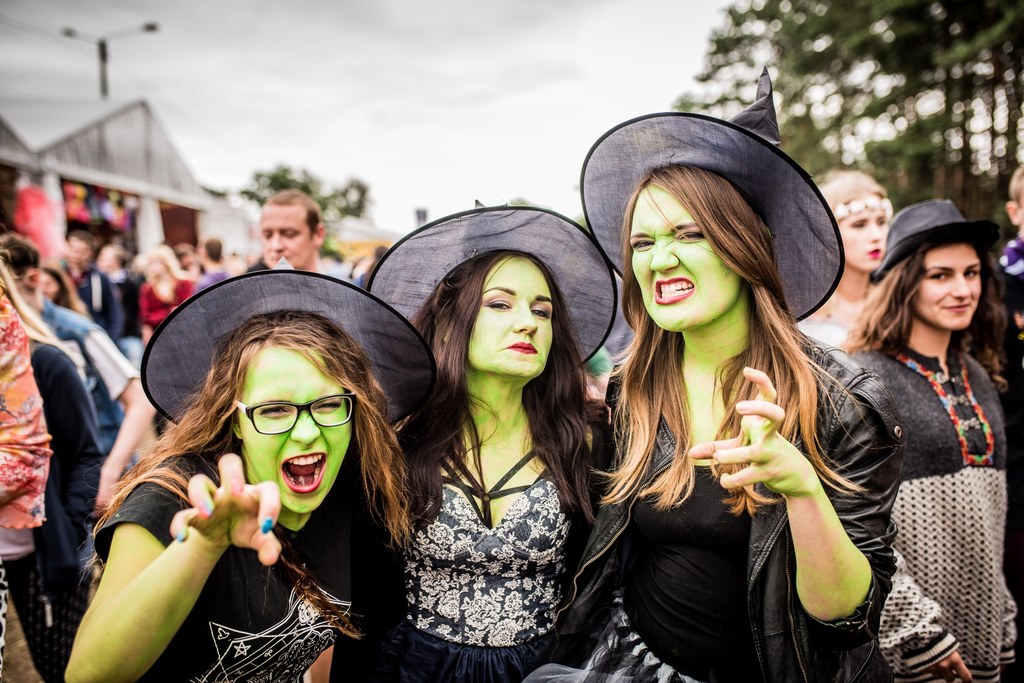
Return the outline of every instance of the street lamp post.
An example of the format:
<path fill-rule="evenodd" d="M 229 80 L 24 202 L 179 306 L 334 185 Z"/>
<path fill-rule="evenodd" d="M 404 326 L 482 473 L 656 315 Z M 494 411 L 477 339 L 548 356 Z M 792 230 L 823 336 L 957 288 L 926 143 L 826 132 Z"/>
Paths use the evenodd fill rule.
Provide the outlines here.
<path fill-rule="evenodd" d="M 100 90 L 101 98 L 107 100 L 109 95 L 107 74 L 108 52 L 108 41 L 118 38 L 127 37 L 139 34 L 158 31 L 159 25 L 155 22 L 149 22 L 137 27 L 130 27 L 111 32 L 101 36 L 94 36 L 66 26 L 62 31 L 62 35 L 84 42 L 97 45 L 100 67 Z"/>

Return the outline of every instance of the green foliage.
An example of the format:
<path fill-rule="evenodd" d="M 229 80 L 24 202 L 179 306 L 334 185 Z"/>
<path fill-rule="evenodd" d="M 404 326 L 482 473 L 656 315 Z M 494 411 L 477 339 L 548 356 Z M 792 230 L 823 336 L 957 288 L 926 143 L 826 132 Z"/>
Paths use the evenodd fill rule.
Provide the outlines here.
<path fill-rule="evenodd" d="M 739 0 L 728 12 L 724 26 L 713 34 L 705 68 L 697 79 L 706 86 L 702 95 L 684 94 L 676 104 L 678 109 L 729 117 L 751 101 L 762 65 L 768 65 L 773 78 L 784 149 L 813 174 L 835 167 L 857 167 L 875 175 L 886 186 L 897 206 L 932 197 L 950 197 L 968 217 L 999 216 L 998 206 L 1005 200 L 1009 177 L 1019 160 L 1024 129 L 1021 106 L 1024 95 L 1024 51 L 1013 49 L 1024 34 L 1024 0 Z"/>
<path fill-rule="evenodd" d="M 229 197 L 229 191 L 217 188 L 215 188 L 203 185 L 202 188 L 203 190 L 212 196 L 219 199 L 225 199 Z"/>
<path fill-rule="evenodd" d="M 254 173 L 251 184 L 240 191 L 241 196 L 261 205 L 274 193 L 287 189 L 299 189 L 312 197 L 320 204 L 326 225 L 334 224 L 346 217 L 363 217 L 369 206 L 369 186 L 359 179 L 349 179 L 345 185 L 340 187 L 329 187 L 306 169 L 295 171 L 289 166 L 281 164 L 269 171 L 258 171 Z"/>

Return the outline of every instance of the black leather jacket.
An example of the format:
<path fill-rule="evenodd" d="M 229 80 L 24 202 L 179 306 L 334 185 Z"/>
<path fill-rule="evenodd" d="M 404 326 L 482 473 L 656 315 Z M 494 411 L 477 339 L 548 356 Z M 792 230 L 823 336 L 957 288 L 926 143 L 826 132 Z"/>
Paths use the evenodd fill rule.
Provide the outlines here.
<path fill-rule="evenodd" d="M 850 617 L 826 623 L 809 616 L 800 605 L 795 586 L 796 564 L 784 502 L 762 506 L 752 520 L 747 567 L 747 601 L 749 618 L 759 662 L 767 682 L 892 681 L 892 674 L 879 653 L 876 637 L 884 601 L 890 590 L 895 560 L 890 546 L 896 531 L 889 515 L 901 480 L 902 434 L 894 401 L 879 377 L 857 365 L 847 354 L 830 347 L 809 346 L 809 358 L 837 381 L 821 383 L 818 438 L 834 470 L 865 490 L 852 495 L 825 489 L 848 535 L 869 560 L 873 576 L 868 598 Z M 559 614 L 556 661 L 579 666 L 594 648 L 597 634 L 606 622 L 612 594 L 629 566 L 633 549 L 632 502 L 606 506 L 600 511 L 574 581 L 572 602 Z M 676 441 L 663 420 L 657 432 L 655 452 L 644 486 L 670 465 Z M 760 485 L 758 490 L 769 497 L 780 498 Z"/>

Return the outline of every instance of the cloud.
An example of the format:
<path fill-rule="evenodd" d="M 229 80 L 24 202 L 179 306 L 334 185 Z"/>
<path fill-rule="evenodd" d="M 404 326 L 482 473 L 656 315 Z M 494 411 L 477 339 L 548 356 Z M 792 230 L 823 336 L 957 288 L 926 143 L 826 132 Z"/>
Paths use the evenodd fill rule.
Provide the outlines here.
<path fill-rule="evenodd" d="M 0 24 L 0 77 L 6 97 L 95 99 L 98 67 L 94 48 L 58 36 L 65 24 L 93 34 L 158 20 L 160 32 L 111 41 L 111 89 L 114 99 L 145 97 L 201 183 L 223 187 L 243 186 L 254 171 L 282 163 L 308 168 L 335 185 L 354 175 L 368 181 L 378 221 L 402 228 L 411 228 L 415 206 L 428 206 L 432 216 L 469 207 L 475 197 L 490 203 L 523 196 L 574 216 L 579 211 L 575 187 L 583 157 L 596 136 L 627 117 L 667 108 L 679 93 L 691 87 L 716 15 L 730 0 L 709 0 L 700 4 L 651 0 L 351 0 L 254 3 L 249 0 L 92 0 L 5 0 L 1 14 L 46 32 L 46 38 Z"/>

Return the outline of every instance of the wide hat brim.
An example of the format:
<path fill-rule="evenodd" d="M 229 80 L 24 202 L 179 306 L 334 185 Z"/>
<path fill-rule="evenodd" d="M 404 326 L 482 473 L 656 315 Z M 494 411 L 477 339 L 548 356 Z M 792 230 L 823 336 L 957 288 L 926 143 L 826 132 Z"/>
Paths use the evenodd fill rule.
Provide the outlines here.
<path fill-rule="evenodd" d="M 173 421 L 179 419 L 205 380 L 220 340 L 252 316 L 285 310 L 316 313 L 333 321 L 355 340 L 368 355 L 373 373 L 389 400 L 389 417 L 393 422 L 410 413 L 426 396 L 433 385 L 435 368 L 433 357 L 421 335 L 397 312 L 385 303 L 358 287 L 325 275 L 288 269 L 276 269 L 249 273 L 223 281 L 194 295 L 172 312 L 155 331 L 142 360 L 142 383 L 147 396 L 161 414 Z"/>
<path fill-rule="evenodd" d="M 381 258 L 369 280 L 368 289 L 411 319 L 445 276 L 465 261 L 488 252 L 506 250 L 531 255 L 550 269 L 565 301 L 570 322 L 577 335 L 581 358 L 588 359 L 601 347 L 613 323 L 616 297 L 614 276 L 598 246 L 584 229 L 570 219 L 545 209 L 512 206 L 480 208 L 451 215 L 421 227 L 398 242 Z"/>
<path fill-rule="evenodd" d="M 828 205 L 807 173 L 792 159 L 764 138 L 734 123 L 695 113 L 660 113 L 636 118 L 621 124 L 604 134 L 589 151 L 581 175 L 581 193 L 586 221 L 615 269 L 622 273 L 623 261 L 620 242 L 628 200 L 642 178 L 650 171 L 672 165 L 697 167 L 714 172 L 731 182 L 766 223 L 772 235 L 775 257 L 791 312 L 798 319 L 806 317 L 823 304 L 837 287 L 843 268 L 843 251 L 838 227 Z"/>

